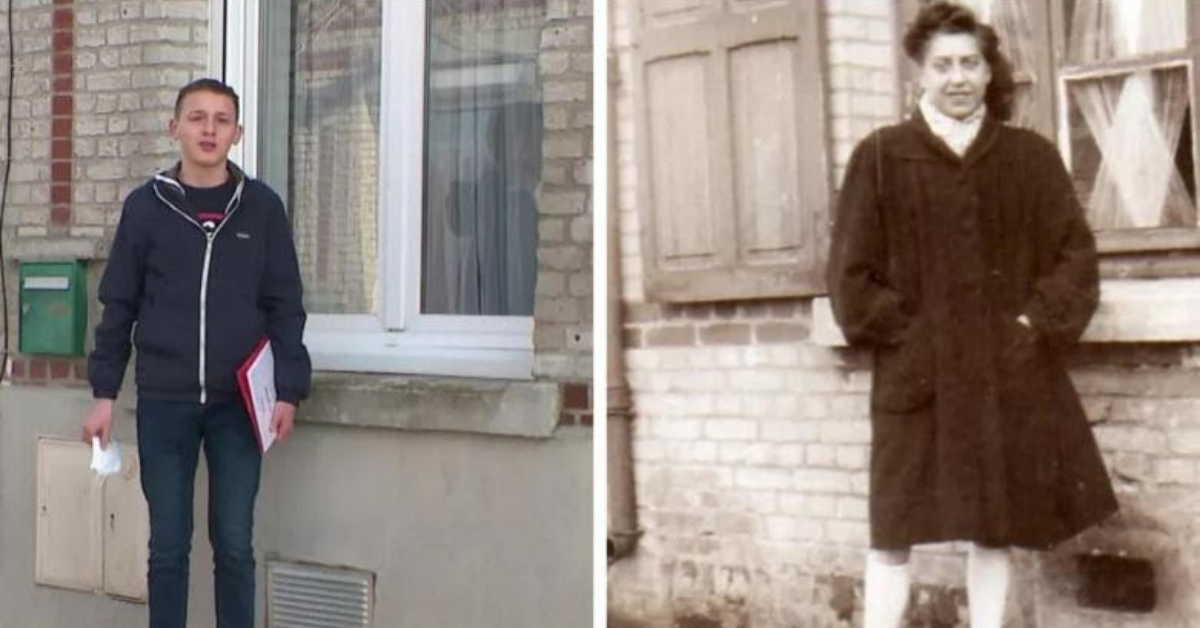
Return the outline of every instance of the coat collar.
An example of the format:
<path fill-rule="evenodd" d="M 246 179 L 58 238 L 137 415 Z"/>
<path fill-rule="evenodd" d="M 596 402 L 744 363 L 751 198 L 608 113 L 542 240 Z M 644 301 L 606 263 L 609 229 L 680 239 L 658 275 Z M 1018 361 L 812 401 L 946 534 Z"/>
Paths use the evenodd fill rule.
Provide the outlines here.
<path fill-rule="evenodd" d="M 900 158 L 931 161 L 942 161 L 965 167 L 969 167 L 981 159 L 993 148 L 1003 127 L 1002 123 L 989 115 L 984 118 L 982 125 L 974 141 L 962 157 L 958 156 L 939 138 L 930 129 L 919 110 L 915 110 L 909 120 L 895 126 L 895 132 L 884 136 L 884 150 Z"/>

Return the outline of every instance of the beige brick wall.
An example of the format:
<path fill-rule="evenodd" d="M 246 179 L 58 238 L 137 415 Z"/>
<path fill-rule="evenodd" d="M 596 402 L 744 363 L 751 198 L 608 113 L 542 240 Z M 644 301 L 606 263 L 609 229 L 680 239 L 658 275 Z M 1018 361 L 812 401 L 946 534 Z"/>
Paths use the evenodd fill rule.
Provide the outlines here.
<path fill-rule="evenodd" d="M 17 259 L 103 259 L 117 223 L 123 197 L 158 169 L 171 165 L 177 154 L 165 130 L 180 85 L 206 74 L 208 0 L 79 0 L 55 3 L 50 0 L 27 0 L 14 3 L 13 165 L 5 218 L 5 271 L 9 280 L 9 317 L 12 351 L 17 352 L 18 319 L 16 283 Z M 84 375 L 82 360 L 36 359 L 14 363 L 14 375 L 79 385 Z M 92 295 L 102 265 L 90 264 Z M 98 318 L 98 306 L 93 298 L 89 326 Z"/>
<path fill-rule="evenodd" d="M 861 626 L 861 571 L 867 540 L 870 356 L 862 352 L 822 347 L 808 341 L 813 306 L 807 298 L 686 305 L 647 303 L 643 288 L 631 90 L 633 0 L 613 0 L 610 36 L 618 77 L 613 91 L 617 189 L 611 210 L 619 215 L 624 325 L 625 364 L 634 402 L 634 449 L 639 525 L 644 532 L 634 554 L 609 568 L 610 612 L 648 626 Z M 1200 482 L 1200 350 L 1190 345 L 1087 345 L 1071 355 L 1071 370 L 1115 479 L 1124 513 L 1111 527 L 1094 530 L 1050 554 L 1016 553 L 1017 575 L 1010 601 L 1011 626 L 1101 625 L 1111 627 L 1192 625 L 1200 615 L 1196 582 L 1198 546 L 1191 533 L 1200 504 L 1193 496 Z M 824 56 L 829 121 L 828 156 L 838 182 L 854 144 L 875 127 L 898 120 L 901 112 L 894 3 L 871 0 L 823 0 Z M 1160 579 L 1158 610 L 1144 615 L 1082 610 L 1075 605 L 1074 554 L 1096 550 L 1151 559 Z M 962 544 L 921 547 L 914 554 L 915 604 L 908 617 L 919 625 L 966 626 Z"/>
<path fill-rule="evenodd" d="M 544 102 L 543 175 L 539 196 L 540 207 L 538 256 L 539 272 L 535 300 L 535 373 L 541 378 L 590 381 L 592 354 L 592 244 L 593 240 L 592 169 L 593 98 L 592 93 L 592 0 L 547 0 L 547 23 L 542 34 L 541 70 Z"/>

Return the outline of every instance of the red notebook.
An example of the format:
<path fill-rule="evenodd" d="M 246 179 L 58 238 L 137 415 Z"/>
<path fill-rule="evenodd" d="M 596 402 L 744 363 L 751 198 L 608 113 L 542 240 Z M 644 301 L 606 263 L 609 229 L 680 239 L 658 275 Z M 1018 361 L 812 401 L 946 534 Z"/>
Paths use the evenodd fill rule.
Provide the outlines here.
<path fill-rule="evenodd" d="M 250 419 L 251 424 L 261 452 L 265 453 L 273 443 L 275 435 L 271 428 L 272 416 L 277 397 L 276 393 L 274 373 L 274 357 L 269 339 L 263 338 L 238 369 L 237 376 L 238 385 Z"/>

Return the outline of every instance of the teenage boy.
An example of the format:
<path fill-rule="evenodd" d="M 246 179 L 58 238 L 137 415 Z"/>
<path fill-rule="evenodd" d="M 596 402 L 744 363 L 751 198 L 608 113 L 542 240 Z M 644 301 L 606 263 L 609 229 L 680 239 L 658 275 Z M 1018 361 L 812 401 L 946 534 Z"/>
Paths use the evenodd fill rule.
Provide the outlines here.
<path fill-rule="evenodd" d="M 103 309 L 88 367 L 95 401 L 82 426 L 84 442 L 98 435 L 107 446 L 112 428 L 113 407 L 133 344 L 137 346 L 137 435 L 142 485 L 150 513 L 149 610 L 151 628 L 181 628 L 186 625 L 190 545 L 193 528 L 193 495 L 199 451 L 203 446 L 209 475 L 209 536 L 214 554 L 216 621 L 218 628 L 254 627 L 255 565 L 252 544 L 253 508 L 259 485 L 261 455 L 236 383 L 236 369 L 265 335 L 272 342 L 278 400 L 271 420 L 276 439 L 282 443 L 293 429 L 296 406 L 308 393 L 312 368 L 301 338 L 306 318 L 301 299 L 302 287 L 290 227 L 281 199 L 263 183 L 247 177 L 227 156 L 241 137 L 238 96 L 228 85 L 213 79 L 199 79 L 180 89 L 169 129 L 181 156 L 176 166 L 157 175 L 127 196 L 99 291 Z"/>

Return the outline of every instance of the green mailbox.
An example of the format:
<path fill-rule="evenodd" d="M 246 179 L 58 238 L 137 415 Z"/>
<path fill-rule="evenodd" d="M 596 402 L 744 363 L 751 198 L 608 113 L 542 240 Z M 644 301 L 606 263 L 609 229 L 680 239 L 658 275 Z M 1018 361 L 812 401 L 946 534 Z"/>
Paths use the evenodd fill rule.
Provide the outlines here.
<path fill-rule="evenodd" d="M 23 262 L 20 266 L 20 328 L 19 349 L 22 354 L 33 355 L 43 354 L 83 356 L 87 321 L 86 268 L 84 261 L 65 262 Z"/>

